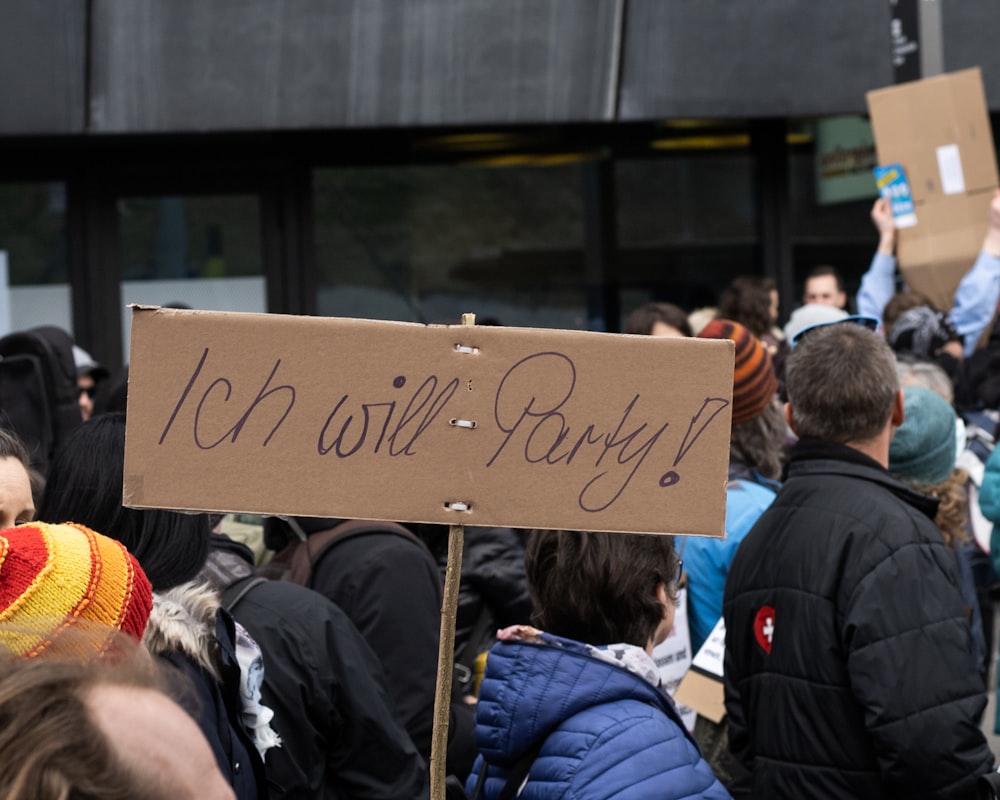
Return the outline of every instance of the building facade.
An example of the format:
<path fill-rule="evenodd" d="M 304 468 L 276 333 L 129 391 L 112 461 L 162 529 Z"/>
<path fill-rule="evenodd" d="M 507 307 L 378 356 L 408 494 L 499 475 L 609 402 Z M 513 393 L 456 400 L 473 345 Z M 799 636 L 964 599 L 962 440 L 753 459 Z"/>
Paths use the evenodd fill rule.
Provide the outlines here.
<path fill-rule="evenodd" d="M 647 300 L 669 300 L 690 308 L 711 304 L 732 276 L 750 273 L 776 278 L 786 314 L 798 302 L 804 273 L 821 262 L 835 264 L 855 287 L 877 241 L 867 216 L 876 188 L 830 197 L 828 178 L 870 168 L 871 143 L 822 145 L 832 120 L 864 128 L 865 92 L 895 82 L 891 0 L 763 0 L 749 5 L 716 0 L 37 0 L 0 7 L 0 253 L 7 280 L 0 299 L 0 326 L 16 329 L 44 323 L 60 324 L 112 368 L 128 361 L 128 303 L 445 322 L 468 310 L 512 325 L 619 330 L 623 315 Z M 946 71 L 981 66 L 990 109 L 1000 110 L 999 7 L 985 0 L 940 4 L 937 47 Z"/>

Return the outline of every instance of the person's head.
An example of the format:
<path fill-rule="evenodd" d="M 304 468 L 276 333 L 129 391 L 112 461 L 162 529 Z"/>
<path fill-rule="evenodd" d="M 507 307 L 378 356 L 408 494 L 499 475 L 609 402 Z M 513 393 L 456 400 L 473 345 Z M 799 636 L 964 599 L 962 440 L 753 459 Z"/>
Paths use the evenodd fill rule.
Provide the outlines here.
<path fill-rule="evenodd" d="M 677 596 L 676 579 L 680 563 L 671 536 L 549 530 L 537 530 L 528 537 L 525 561 L 528 584 L 534 607 L 532 621 L 547 632 L 596 645 L 628 643 L 645 648 L 664 639 L 671 629 Z"/>
<path fill-rule="evenodd" d="M 847 299 L 839 273 L 834 267 L 827 265 L 822 265 L 814 268 L 806 277 L 803 296 L 803 304 L 818 304 L 831 306 L 840 309 L 845 309 Z"/>
<path fill-rule="evenodd" d="M 59 450 L 51 466 L 42 503 L 36 516 L 50 522 L 74 521 L 100 531 L 124 544 L 142 566 L 155 590 L 163 590 L 193 579 L 202 568 L 207 558 L 211 533 L 207 515 L 162 510 L 147 510 L 124 508 L 122 491 L 124 467 L 125 414 L 116 413 L 97 416 L 74 431 Z"/>
<path fill-rule="evenodd" d="M 920 386 L 907 386 L 903 388 L 905 419 L 895 432 L 889 449 L 889 470 L 895 477 L 921 491 L 937 498 L 941 502 L 935 521 L 947 542 L 951 544 L 968 538 L 966 526 L 968 505 L 965 483 L 968 476 L 964 471 L 956 469 L 958 443 L 956 439 L 957 417 L 951 405 L 943 398 L 931 390 Z"/>
<path fill-rule="evenodd" d="M 757 337 L 741 324 L 727 319 L 715 319 L 708 323 L 698 334 L 698 338 L 732 340 L 735 346 L 732 421 L 733 426 L 751 420 L 763 413 L 773 400 L 778 387 L 778 383 L 769 353 Z"/>
<path fill-rule="evenodd" d="M 829 305 L 817 304 L 808 304 L 799 307 L 792 312 L 788 321 L 783 329 L 786 341 L 793 347 L 795 338 L 803 331 L 817 325 L 822 325 L 840 321 L 848 317 L 847 313 L 841 309 Z"/>
<path fill-rule="evenodd" d="M 15 656 L 33 658 L 43 654 L 61 652 L 83 660 L 102 655 L 118 632 L 126 633 L 137 641 L 142 638 L 152 607 L 151 586 L 138 562 L 121 543 L 79 525 L 69 524 L 57 525 L 35 522 L 0 531 L 0 619 L 5 624 L 0 630 L 0 648 Z M 86 637 L 95 649 L 81 651 L 76 647 Z"/>
<path fill-rule="evenodd" d="M 778 314 L 778 294 L 775 282 L 770 278 L 759 276 L 744 276 L 734 279 L 723 293 L 718 308 L 718 317 L 736 321 L 748 328 L 754 335 L 760 337 L 769 331 L 776 321 Z"/>
<path fill-rule="evenodd" d="M 7 800 L 131 800 L 138 797 L 147 800 L 233 800 L 233 792 L 220 773 L 210 747 L 194 720 L 162 692 L 153 661 L 135 646 L 132 655 L 113 662 L 78 663 L 60 659 L 15 660 L 8 657 L 0 659 L 0 795 Z M 115 649 L 124 654 L 128 644 Z"/>
<path fill-rule="evenodd" d="M 785 453 L 784 449 L 787 427 L 782 408 L 778 402 L 773 401 L 758 415 L 749 420 L 732 426 L 730 449 L 730 459 L 745 465 L 760 472 L 764 477 L 776 480 L 780 478 L 784 467 Z"/>
<path fill-rule="evenodd" d="M 716 307 L 707 306 L 697 308 L 688 314 L 687 318 L 693 335 L 697 335 L 710 321 L 718 317 L 718 311 Z"/>
<path fill-rule="evenodd" d="M 20 439 L 11 431 L 0 429 L 0 528 L 7 528 L 33 519 L 36 507 L 33 489 L 32 469 L 29 454 Z"/>
<path fill-rule="evenodd" d="M 77 396 L 82 418 L 85 422 L 92 416 L 94 408 L 94 399 L 98 383 L 108 377 L 107 369 L 97 363 L 89 353 L 77 345 L 72 345 L 77 377 Z"/>
<path fill-rule="evenodd" d="M 899 377 L 900 386 L 904 388 L 908 386 L 920 386 L 934 392 L 944 399 L 950 406 L 954 400 L 954 388 L 951 380 L 943 368 L 932 362 L 915 359 L 909 357 L 897 355 L 897 373 Z"/>
<path fill-rule="evenodd" d="M 862 325 L 844 322 L 815 328 L 799 339 L 786 361 L 786 385 L 789 423 L 800 438 L 810 437 L 838 443 L 866 442 L 878 438 L 901 412 L 895 360 L 892 352 L 883 338 Z"/>
<path fill-rule="evenodd" d="M 944 355 L 960 360 L 964 357 L 963 340 L 945 313 L 928 306 L 917 306 L 904 312 L 895 320 L 887 337 L 890 345 L 897 354 L 908 355 L 921 359 L 932 360 Z"/>
<path fill-rule="evenodd" d="M 889 450 L 889 472 L 909 483 L 926 485 L 939 483 L 947 479 L 954 470 L 957 457 L 957 444 L 956 435 L 957 417 L 951 405 L 931 390 L 917 386 L 908 386 L 903 388 L 905 420 L 895 431 Z"/>
<path fill-rule="evenodd" d="M 883 308 L 882 317 L 882 327 L 884 335 L 888 340 L 891 336 L 893 327 L 897 319 L 904 313 L 914 308 L 925 306 L 933 308 L 931 301 L 924 295 L 915 291 L 898 292 L 892 296 Z"/>
<path fill-rule="evenodd" d="M 689 337 L 693 335 L 687 316 L 683 309 L 673 304 L 664 302 L 652 302 L 644 305 L 636 309 L 629 315 L 623 333 L 669 337 Z"/>

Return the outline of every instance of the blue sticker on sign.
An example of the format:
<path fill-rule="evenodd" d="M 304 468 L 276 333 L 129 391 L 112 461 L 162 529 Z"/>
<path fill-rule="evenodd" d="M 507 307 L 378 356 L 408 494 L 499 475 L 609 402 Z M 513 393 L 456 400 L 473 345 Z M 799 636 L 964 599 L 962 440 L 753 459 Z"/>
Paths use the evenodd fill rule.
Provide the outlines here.
<path fill-rule="evenodd" d="M 891 164 L 884 166 L 875 166 L 873 171 L 880 196 L 889 199 L 897 228 L 913 227 L 917 222 L 910 186 L 903 168 L 900 164 Z"/>

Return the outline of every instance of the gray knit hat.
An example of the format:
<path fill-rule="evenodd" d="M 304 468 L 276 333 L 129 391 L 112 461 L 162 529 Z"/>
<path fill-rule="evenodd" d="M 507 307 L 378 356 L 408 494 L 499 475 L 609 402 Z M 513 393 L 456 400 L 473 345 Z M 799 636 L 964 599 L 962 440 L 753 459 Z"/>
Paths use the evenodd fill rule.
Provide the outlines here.
<path fill-rule="evenodd" d="M 908 483 L 929 485 L 939 483 L 947 479 L 954 471 L 957 455 L 956 432 L 956 414 L 948 402 L 935 393 L 922 387 L 910 386 L 904 388 L 904 402 L 905 416 L 903 424 L 897 428 L 890 446 L 889 459 L 889 472 Z"/>

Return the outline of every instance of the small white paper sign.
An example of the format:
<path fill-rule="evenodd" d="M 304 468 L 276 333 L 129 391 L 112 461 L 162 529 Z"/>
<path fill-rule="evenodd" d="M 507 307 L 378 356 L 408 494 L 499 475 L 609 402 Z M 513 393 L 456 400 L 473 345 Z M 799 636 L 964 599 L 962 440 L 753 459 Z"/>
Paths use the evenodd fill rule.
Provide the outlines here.
<path fill-rule="evenodd" d="M 966 189 L 958 145 L 952 144 L 938 147 L 936 151 L 939 169 L 942 192 L 947 195 L 964 193 Z"/>
<path fill-rule="evenodd" d="M 724 673 L 725 636 L 726 632 L 724 618 L 720 618 L 716 625 L 694 658 L 693 665 L 702 670 L 722 679 Z"/>
<path fill-rule="evenodd" d="M 655 648 L 652 655 L 657 666 L 663 687 L 672 698 L 681 679 L 687 673 L 692 661 L 692 656 L 687 616 L 686 589 L 680 589 L 678 593 L 678 602 L 675 612 L 673 628 L 665 640 Z M 688 731 L 693 731 L 697 715 L 695 711 L 678 703 L 677 709 Z"/>

